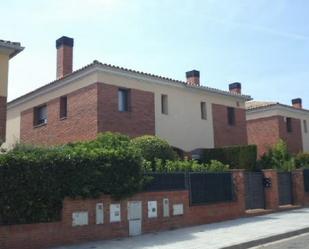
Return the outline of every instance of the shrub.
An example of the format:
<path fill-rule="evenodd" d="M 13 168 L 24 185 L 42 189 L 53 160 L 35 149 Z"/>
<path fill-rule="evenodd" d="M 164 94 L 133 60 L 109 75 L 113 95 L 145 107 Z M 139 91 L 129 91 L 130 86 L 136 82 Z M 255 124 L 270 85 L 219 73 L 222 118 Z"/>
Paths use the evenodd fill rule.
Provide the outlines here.
<path fill-rule="evenodd" d="M 208 164 L 201 164 L 194 160 L 180 160 L 172 161 L 168 160 L 164 162 L 160 159 L 156 159 L 155 164 L 155 171 L 158 172 L 200 172 L 204 171 L 211 172 L 222 172 L 227 171 L 229 170 L 229 166 L 215 160 L 210 160 L 212 161 Z"/>
<path fill-rule="evenodd" d="M 295 160 L 295 164 L 296 168 L 309 168 L 309 153 L 300 153 L 296 155 Z"/>
<path fill-rule="evenodd" d="M 199 153 L 201 154 L 200 161 L 204 163 L 208 163 L 212 160 L 216 160 L 221 162 L 224 164 L 228 164 L 233 169 L 241 169 L 254 170 L 256 166 L 257 152 L 257 147 L 254 145 L 250 145 L 246 146 L 236 146 L 219 148 L 209 149 L 201 149 Z"/>
<path fill-rule="evenodd" d="M 172 148 L 166 141 L 154 136 L 144 135 L 146 136 L 143 136 L 132 139 L 132 144 L 141 151 L 142 155 L 143 158 L 147 161 L 151 163 L 151 168 L 152 166 L 154 170 L 154 167 L 156 159 L 161 159 L 162 161 L 171 160 L 175 160 L 178 158 L 176 153 Z"/>
<path fill-rule="evenodd" d="M 290 171 L 294 169 L 295 165 L 294 158 L 289 154 L 286 143 L 282 140 L 280 139 L 273 148 L 270 148 L 267 153 L 264 154 L 258 162 L 259 168 L 264 169 L 270 168 L 279 170 L 280 171 Z"/>
<path fill-rule="evenodd" d="M 52 148 L 44 148 L 32 147 L 20 145 L 6 154 L 0 156 L 0 224 L 14 224 L 44 222 L 59 220 L 62 206 L 62 202 L 65 197 L 82 197 L 87 198 L 96 197 L 102 193 L 109 194 L 116 199 L 129 196 L 139 191 L 143 183 L 142 158 L 139 150 L 132 146 L 127 138 L 116 134 L 114 135 L 109 133 L 101 135 L 97 141 L 72 144 L 70 145 Z"/>

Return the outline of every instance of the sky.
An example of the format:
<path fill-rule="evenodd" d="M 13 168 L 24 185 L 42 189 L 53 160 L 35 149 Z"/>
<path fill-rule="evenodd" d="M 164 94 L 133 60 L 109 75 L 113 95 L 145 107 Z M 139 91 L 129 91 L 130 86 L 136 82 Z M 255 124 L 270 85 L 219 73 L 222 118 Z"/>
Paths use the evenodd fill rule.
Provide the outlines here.
<path fill-rule="evenodd" d="M 89 64 L 94 60 L 185 81 L 185 72 L 194 69 L 201 71 L 201 84 L 227 91 L 229 82 L 242 82 L 242 93 L 251 95 L 255 100 L 277 101 L 286 104 L 291 104 L 291 99 L 299 97 L 303 99 L 303 106 L 309 110 L 309 1 L 305 0 L 219 0 L 70 0 L 31 0 L 23 1 L 12 0 L 1 2 L 0 39 L 22 42 L 26 49 L 10 61 L 9 88 L 9 101 L 32 90 L 56 79 L 56 55 L 55 40 L 64 35 L 74 38 L 74 70 Z"/>

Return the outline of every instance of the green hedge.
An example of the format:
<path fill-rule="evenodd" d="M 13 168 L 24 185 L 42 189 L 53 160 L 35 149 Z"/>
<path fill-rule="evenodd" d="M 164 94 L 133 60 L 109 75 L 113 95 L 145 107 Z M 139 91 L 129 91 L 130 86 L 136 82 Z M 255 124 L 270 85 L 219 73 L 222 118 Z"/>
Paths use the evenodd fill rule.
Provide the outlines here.
<path fill-rule="evenodd" d="M 85 198 L 96 197 L 102 193 L 109 194 L 116 198 L 126 197 L 139 191 L 143 183 L 142 158 L 139 151 L 131 145 L 127 139 L 121 136 L 117 137 L 112 134 L 106 134 L 101 136 L 96 141 L 85 143 L 79 143 L 52 149 L 20 147 L 0 157 L 0 224 L 19 224 L 28 223 L 47 222 L 59 220 L 62 207 L 62 202 L 65 197 L 83 197 Z"/>
<path fill-rule="evenodd" d="M 231 169 L 238 169 L 255 170 L 256 166 L 257 153 L 257 149 L 256 145 L 250 145 L 246 146 L 236 146 L 219 148 L 209 149 L 201 149 L 199 153 L 201 158 L 199 160 L 203 163 L 208 163 L 212 160 L 216 160 L 221 162 L 230 166 Z"/>
<path fill-rule="evenodd" d="M 156 159 L 160 159 L 164 161 L 170 160 L 174 160 L 178 159 L 178 155 L 168 143 L 168 142 L 155 136 L 154 136 L 147 135 L 143 136 L 132 139 L 132 142 L 133 146 L 140 150 L 143 158 L 147 161 L 150 162 L 152 168 L 155 170 L 155 163 Z"/>
<path fill-rule="evenodd" d="M 296 168 L 309 168 L 309 153 L 300 153 L 296 155 L 295 160 L 295 164 Z"/>

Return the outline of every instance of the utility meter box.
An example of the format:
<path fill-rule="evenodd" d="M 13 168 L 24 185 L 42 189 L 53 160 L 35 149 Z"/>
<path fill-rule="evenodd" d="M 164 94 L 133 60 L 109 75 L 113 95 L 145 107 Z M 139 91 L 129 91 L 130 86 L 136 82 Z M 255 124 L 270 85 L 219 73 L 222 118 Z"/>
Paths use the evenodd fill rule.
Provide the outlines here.
<path fill-rule="evenodd" d="M 156 218 L 157 216 L 157 201 L 148 201 L 148 218 Z"/>
<path fill-rule="evenodd" d="M 121 211 L 120 204 L 110 204 L 110 220 L 111 224 L 113 222 L 120 222 L 121 220 Z"/>
<path fill-rule="evenodd" d="M 84 211 L 85 212 L 73 212 L 72 215 L 72 225 L 73 227 L 77 226 L 81 226 L 88 225 L 88 212 Z"/>
<path fill-rule="evenodd" d="M 96 224 L 103 224 L 104 222 L 104 208 L 103 203 L 97 203 L 96 206 Z"/>
<path fill-rule="evenodd" d="M 184 211 L 183 208 L 183 204 L 174 204 L 173 207 L 173 214 L 174 216 L 179 215 L 183 215 Z"/>
<path fill-rule="evenodd" d="M 163 217 L 169 217 L 169 200 L 168 198 L 164 198 L 163 201 Z"/>

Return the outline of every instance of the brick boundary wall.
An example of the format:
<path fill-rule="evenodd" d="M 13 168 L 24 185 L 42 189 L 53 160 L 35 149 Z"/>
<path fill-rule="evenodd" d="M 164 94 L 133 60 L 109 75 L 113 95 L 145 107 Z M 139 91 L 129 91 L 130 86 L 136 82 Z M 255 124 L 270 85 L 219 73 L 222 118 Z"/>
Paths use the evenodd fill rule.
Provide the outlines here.
<path fill-rule="evenodd" d="M 216 148 L 219 147 L 238 145 L 247 145 L 248 143 L 247 139 L 246 118 L 246 114 L 245 109 L 235 108 L 235 125 L 229 125 L 227 117 L 227 106 L 215 104 L 212 104 L 213 125 L 214 131 L 214 144 Z"/>
<path fill-rule="evenodd" d="M 88 241 L 109 239 L 129 236 L 129 224 L 127 214 L 127 205 L 128 201 L 142 201 L 142 233 L 146 233 L 183 227 L 204 224 L 237 218 L 246 216 L 245 199 L 244 170 L 234 170 L 232 171 L 236 197 L 234 201 L 203 205 L 198 205 L 190 206 L 189 201 L 189 194 L 188 190 L 180 191 L 148 192 L 139 193 L 129 198 L 119 201 L 112 200 L 109 196 L 103 195 L 96 199 L 65 199 L 63 204 L 62 217 L 60 222 L 5 226 L 0 226 L 0 249 L 41 249 L 60 245 L 80 243 Z M 279 209 L 278 177 L 276 170 L 263 170 L 264 176 L 272 179 L 272 184 L 271 188 L 265 189 L 265 202 L 266 208 L 275 211 Z M 303 206 L 309 205 L 309 193 L 304 192 L 303 170 L 296 170 L 292 172 L 293 198 L 293 204 Z M 88 211 L 88 225 L 75 227 L 72 226 L 72 213 Z M 121 207 L 121 222 L 110 223 L 110 215 L 109 208 L 111 203 L 119 203 Z M 104 224 L 97 225 L 96 222 L 95 212 L 97 203 L 103 203 L 104 207 Z M 157 201 L 158 216 L 155 218 L 148 218 L 148 201 Z M 175 216 L 173 215 L 173 204 L 183 204 L 184 214 Z M 169 198 L 169 217 L 163 217 L 163 198 Z M 254 213 L 251 215 L 257 215 L 260 213 Z"/>
<path fill-rule="evenodd" d="M 127 201 L 142 201 L 142 232 L 145 233 L 171 229 L 220 221 L 241 217 L 245 214 L 244 195 L 244 176 L 243 171 L 234 170 L 233 173 L 233 180 L 235 185 L 236 195 L 235 201 L 197 206 L 189 206 L 189 191 L 149 192 L 139 193 L 130 198 L 116 202 L 112 200 L 109 196 L 102 196 L 97 199 L 77 199 L 73 200 L 69 199 L 64 199 L 62 214 L 62 220 L 58 222 L 34 224 L 5 226 L 0 226 L 0 249 L 40 249 L 58 245 L 71 244 L 94 240 L 110 239 L 120 237 L 125 237 L 129 234 L 127 214 Z M 89 219 L 89 224 L 84 226 L 72 227 L 72 212 L 88 211 Z M 109 216 L 109 203 L 120 203 L 121 207 L 121 222 L 110 223 Z M 102 202 L 104 206 L 104 224 L 99 225 L 95 224 L 95 211 L 96 203 Z M 158 205 L 158 218 L 148 218 L 147 201 L 157 201 Z M 174 217 L 172 208 L 173 204 L 183 204 L 184 214 L 175 216 Z M 169 205 L 170 217 L 163 217 L 163 198 L 169 198 Z"/>
<path fill-rule="evenodd" d="M 271 187 L 267 188 L 264 188 L 265 200 L 265 208 L 268 209 L 275 210 L 279 208 L 279 198 L 278 179 L 278 175 L 276 170 L 272 169 L 266 169 L 268 170 L 263 170 L 264 177 L 266 178 L 270 178 L 271 180 Z"/>

